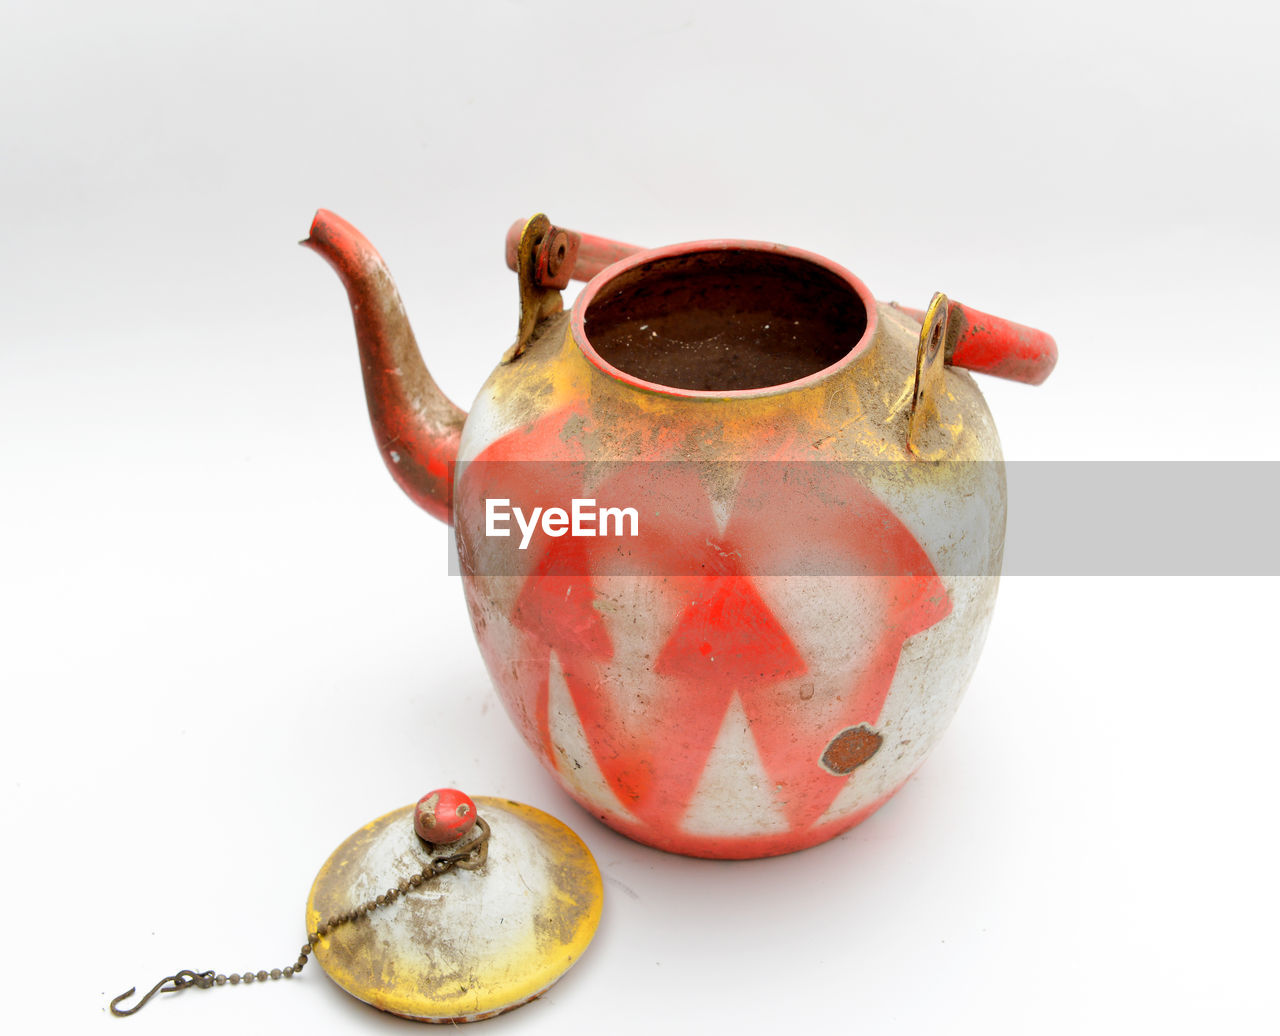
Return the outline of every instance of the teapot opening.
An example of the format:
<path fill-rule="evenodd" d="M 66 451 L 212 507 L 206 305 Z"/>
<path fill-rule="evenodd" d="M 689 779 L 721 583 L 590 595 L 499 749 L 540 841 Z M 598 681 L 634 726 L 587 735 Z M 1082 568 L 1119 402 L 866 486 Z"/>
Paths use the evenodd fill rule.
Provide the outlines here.
<path fill-rule="evenodd" d="M 753 393 L 799 383 L 849 359 L 869 334 L 875 313 L 866 289 L 845 270 L 819 257 L 774 245 L 745 242 L 706 242 L 644 253 L 609 268 L 587 287 L 574 308 L 575 335 L 588 358 L 607 372 L 643 386 L 686 394 Z"/>

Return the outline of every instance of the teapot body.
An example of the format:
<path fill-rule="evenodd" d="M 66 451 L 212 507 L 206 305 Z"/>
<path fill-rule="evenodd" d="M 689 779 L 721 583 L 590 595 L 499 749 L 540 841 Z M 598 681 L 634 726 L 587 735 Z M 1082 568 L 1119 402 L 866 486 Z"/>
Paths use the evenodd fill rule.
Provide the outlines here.
<path fill-rule="evenodd" d="M 818 844 L 868 817 L 903 785 L 938 741 L 974 671 L 994 606 L 1007 506 L 999 443 L 989 411 L 970 374 L 947 367 L 934 394 L 934 446 L 927 460 L 908 444 L 922 325 L 906 311 L 876 302 L 855 278 L 825 259 L 775 247 L 716 242 L 645 253 L 596 277 L 569 312 L 544 319 L 526 349 L 488 378 L 466 419 L 455 469 L 452 508 L 465 595 L 479 646 L 498 693 L 524 739 L 570 795 L 605 823 L 641 842 L 683 854 L 721 858 L 770 856 Z"/>
<path fill-rule="evenodd" d="M 517 338 L 466 414 L 442 393 L 427 370 L 386 264 L 358 229 L 320 209 L 304 242 L 331 263 L 348 291 L 375 438 L 389 472 L 416 504 L 453 524 L 467 605 L 480 649 L 501 699 L 523 738 L 571 796 L 618 832 L 668 851 L 723 859 L 775 855 L 815 845 L 866 819 L 907 781 L 942 735 L 977 664 L 992 613 L 1002 558 L 1006 509 L 1005 473 L 993 421 L 969 370 L 1040 385 L 1057 364 L 1053 337 L 936 295 L 924 312 L 877 302 L 857 278 L 821 256 L 761 242 L 710 241 L 650 250 L 556 227 L 541 213 L 507 232 L 507 264 L 518 274 L 520 306 Z M 572 278 L 589 281 L 567 314 L 559 292 Z"/>

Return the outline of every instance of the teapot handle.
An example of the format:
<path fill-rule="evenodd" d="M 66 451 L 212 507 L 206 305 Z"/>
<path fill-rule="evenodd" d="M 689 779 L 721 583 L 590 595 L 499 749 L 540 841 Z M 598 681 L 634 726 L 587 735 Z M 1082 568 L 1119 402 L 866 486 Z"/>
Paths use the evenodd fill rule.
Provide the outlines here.
<path fill-rule="evenodd" d="M 1058 352 L 1055 340 L 1049 334 L 948 300 L 945 364 L 1034 385 L 1042 383 L 1055 368 Z M 539 241 L 535 261 L 534 281 L 542 287 L 565 288 L 570 279 L 588 281 L 617 261 L 644 250 L 641 246 L 623 243 L 593 235 L 552 227 L 545 241 Z M 511 270 L 517 271 L 519 242 L 527 221 L 515 221 L 506 234 L 506 263 Z M 890 302 L 896 308 L 924 325 L 926 312 Z M 554 247 L 560 255 L 551 254 Z"/>
<path fill-rule="evenodd" d="M 985 313 L 948 299 L 946 364 L 1037 386 L 1045 381 L 1056 365 L 1059 350 L 1053 337 L 1042 331 Z M 894 307 L 924 324 L 925 311 L 890 303 Z"/>

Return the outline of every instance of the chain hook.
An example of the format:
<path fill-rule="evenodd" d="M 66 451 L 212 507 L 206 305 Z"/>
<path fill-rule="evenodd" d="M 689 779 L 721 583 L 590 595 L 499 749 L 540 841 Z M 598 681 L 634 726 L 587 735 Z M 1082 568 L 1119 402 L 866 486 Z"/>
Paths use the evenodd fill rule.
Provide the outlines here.
<path fill-rule="evenodd" d="M 195 984 L 205 989 L 215 974 L 211 971 L 198 973 L 186 968 L 176 974 L 162 978 L 133 1008 L 121 1009 L 117 1005 L 136 993 L 136 985 L 110 1002 L 111 1013 L 119 1018 L 134 1014 L 144 1006 L 158 993 L 176 992 Z"/>
<path fill-rule="evenodd" d="M 332 930 L 394 901 L 412 885 L 442 875 L 455 867 L 467 870 L 477 870 L 483 868 L 487 860 L 491 828 L 484 818 L 476 816 L 476 826 L 471 835 L 454 844 L 432 848 L 426 863 L 411 882 L 406 881 L 347 913 L 330 918 L 327 924 L 320 924 L 302 948 L 297 962 L 285 968 L 243 974 L 243 981 L 247 983 L 292 976 L 300 973 L 316 944 Z M 223 984 L 227 979 L 211 970 L 202 972 L 185 969 L 162 979 L 132 1007 L 123 1010 L 118 1005 L 136 994 L 136 986 L 110 1001 L 110 1009 L 113 1016 L 124 1017 L 136 1013 L 159 993 L 176 992 L 194 985 L 203 989 Z M 241 975 L 232 975 L 230 981 L 233 985 L 241 982 Z M 419 835 L 425 847 L 430 845 Z"/>

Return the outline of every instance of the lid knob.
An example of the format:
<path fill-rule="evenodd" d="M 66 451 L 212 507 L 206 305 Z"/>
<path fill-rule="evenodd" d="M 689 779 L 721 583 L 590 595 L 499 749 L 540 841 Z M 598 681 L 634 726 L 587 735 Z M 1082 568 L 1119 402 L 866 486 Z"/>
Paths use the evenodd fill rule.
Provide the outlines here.
<path fill-rule="evenodd" d="M 455 843 L 468 835 L 475 827 L 477 812 L 475 802 L 464 793 L 456 789 L 444 788 L 432 791 L 425 795 L 417 802 L 414 813 L 414 826 L 418 837 L 433 845 L 447 845 Z"/>

